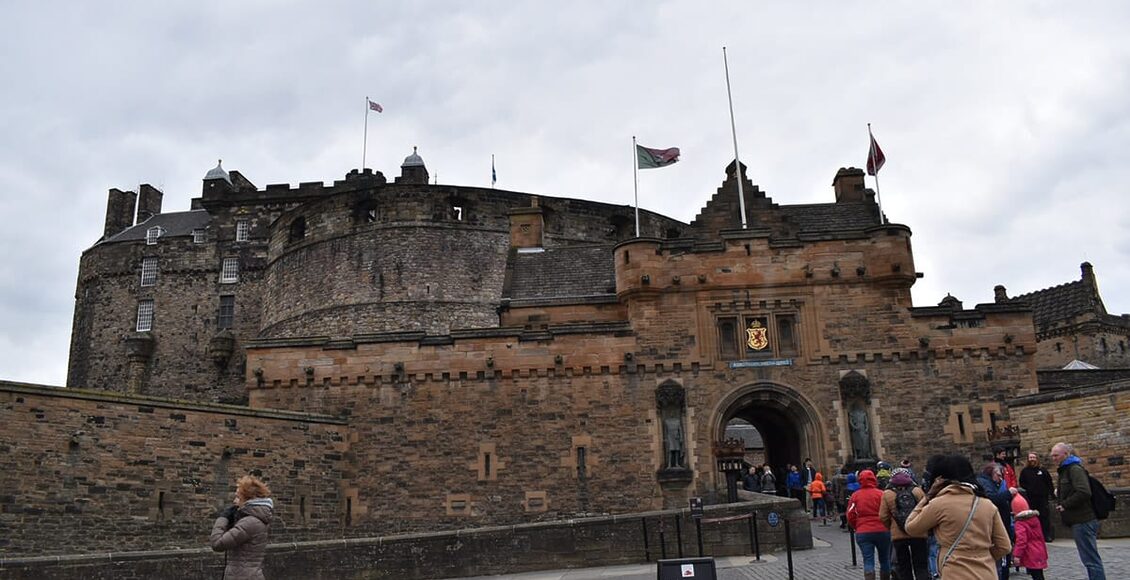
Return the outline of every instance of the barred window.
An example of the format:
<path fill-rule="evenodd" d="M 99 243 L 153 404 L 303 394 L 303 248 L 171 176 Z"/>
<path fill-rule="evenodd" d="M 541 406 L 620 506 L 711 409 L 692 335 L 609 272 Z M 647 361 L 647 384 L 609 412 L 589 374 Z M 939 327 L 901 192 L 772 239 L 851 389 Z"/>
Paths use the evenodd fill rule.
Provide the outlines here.
<path fill-rule="evenodd" d="M 140 284 L 142 287 L 153 286 L 156 284 L 158 270 L 158 259 L 155 257 L 145 257 L 142 259 Z"/>
<path fill-rule="evenodd" d="M 138 306 L 136 328 L 137 332 L 142 332 L 151 331 L 154 317 L 154 304 L 153 300 L 140 300 Z"/>
<path fill-rule="evenodd" d="M 239 259 L 234 257 L 227 258 L 224 258 L 222 264 L 220 282 L 223 283 L 233 283 L 238 282 L 239 274 Z"/>
<path fill-rule="evenodd" d="M 154 226 L 146 229 L 146 245 L 156 245 L 158 238 L 164 234 L 165 232 L 164 228 L 158 226 Z"/>
<path fill-rule="evenodd" d="M 236 223 L 236 236 L 235 241 L 240 242 L 245 242 L 249 240 L 250 224 L 248 220 L 238 220 Z"/>
<path fill-rule="evenodd" d="M 217 323 L 217 328 L 223 330 L 232 328 L 234 320 L 235 296 L 231 295 L 222 295 L 220 299 Z"/>
<path fill-rule="evenodd" d="M 192 231 L 193 239 L 193 243 L 196 244 L 204 243 L 207 241 L 207 237 L 206 230 L 202 228 L 197 228 Z"/>

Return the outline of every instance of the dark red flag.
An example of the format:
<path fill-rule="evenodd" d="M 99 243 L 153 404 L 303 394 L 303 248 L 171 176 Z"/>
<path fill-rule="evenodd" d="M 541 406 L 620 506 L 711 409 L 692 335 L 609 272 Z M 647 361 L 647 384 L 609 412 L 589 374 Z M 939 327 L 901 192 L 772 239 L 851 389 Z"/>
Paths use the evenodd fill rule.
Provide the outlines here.
<path fill-rule="evenodd" d="M 875 176 L 885 163 L 885 156 L 875 139 L 873 135 L 870 135 L 870 148 L 866 166 L 868 175 Z"/>

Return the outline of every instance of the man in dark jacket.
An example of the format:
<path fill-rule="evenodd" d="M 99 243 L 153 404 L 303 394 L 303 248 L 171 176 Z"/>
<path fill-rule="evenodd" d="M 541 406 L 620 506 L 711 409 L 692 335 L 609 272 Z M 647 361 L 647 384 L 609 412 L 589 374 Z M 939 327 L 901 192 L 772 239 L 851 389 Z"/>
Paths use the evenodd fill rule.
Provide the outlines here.
<path fill-rule="evenodd" d="M 1039 511 L 1039 519 L 1046 543 L 1054 541 L 1054 533 L 1050 518 L 1050 499 L 1054 492 L 1054 485 L 1049 471 L 1042 467 L 1037 453 L 1027 453 L 1027 465 L 1022 470 L 1019 476 L 1019 484 L 1025 491 L 1030 508 Z"/>
<path fill-rule="evenodd" d="M 1091 494 L 1089 481 L 1081 460 L 1075 453 L 1072 446 L 1063 442 L 1054 445 L 1051 451 L 1051 457 L 1058 467 L 1057 510 L 1062 515 L 1063 523 L 1071 528 L 1080 559 L 1087 571 L 1089 580 L 1105 580 L 1105 570 L 1097 546 L 1098 521 L 1091 505 Z"/>

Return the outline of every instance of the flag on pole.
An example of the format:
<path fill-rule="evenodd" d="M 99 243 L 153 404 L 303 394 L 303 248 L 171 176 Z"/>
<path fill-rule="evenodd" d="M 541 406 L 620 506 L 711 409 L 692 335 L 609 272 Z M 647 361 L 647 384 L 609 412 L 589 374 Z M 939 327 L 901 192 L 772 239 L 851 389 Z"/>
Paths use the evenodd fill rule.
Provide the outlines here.
<path fill-rule="evenodd" d="M 368 100 L 369 109 L 375 111 L 379 113 L 383 112 L 383 107 L 378 103 Z"/>
<path fill-rule="evenodd" d="M 868 175 L 875 176 L 885 163 L 885 156 L 874 137 L 869 130 L 870 142 L 870 147 L 866 166 Z"/>
<path fill-rule="evenodd" d="M 641 169 L 662 167 L 676 163 L 679 159 L 680 152 L 679 148 L 657 149 L 647 148 L 636 144 L 637 153 L 638 167 Z"/>

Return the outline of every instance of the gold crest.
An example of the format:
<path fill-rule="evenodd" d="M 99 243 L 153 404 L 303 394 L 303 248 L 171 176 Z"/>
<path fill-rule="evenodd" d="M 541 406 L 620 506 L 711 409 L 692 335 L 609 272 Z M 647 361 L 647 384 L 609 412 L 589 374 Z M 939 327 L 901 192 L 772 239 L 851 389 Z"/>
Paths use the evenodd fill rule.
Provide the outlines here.
<path fill-rule="evenodd" d="M 768 329 L 762 326 L 759 320 L 754 320 L 747 330 L 747 345 L 751 348 L 759 351 L 765 349 L 768 345 Z"/>

